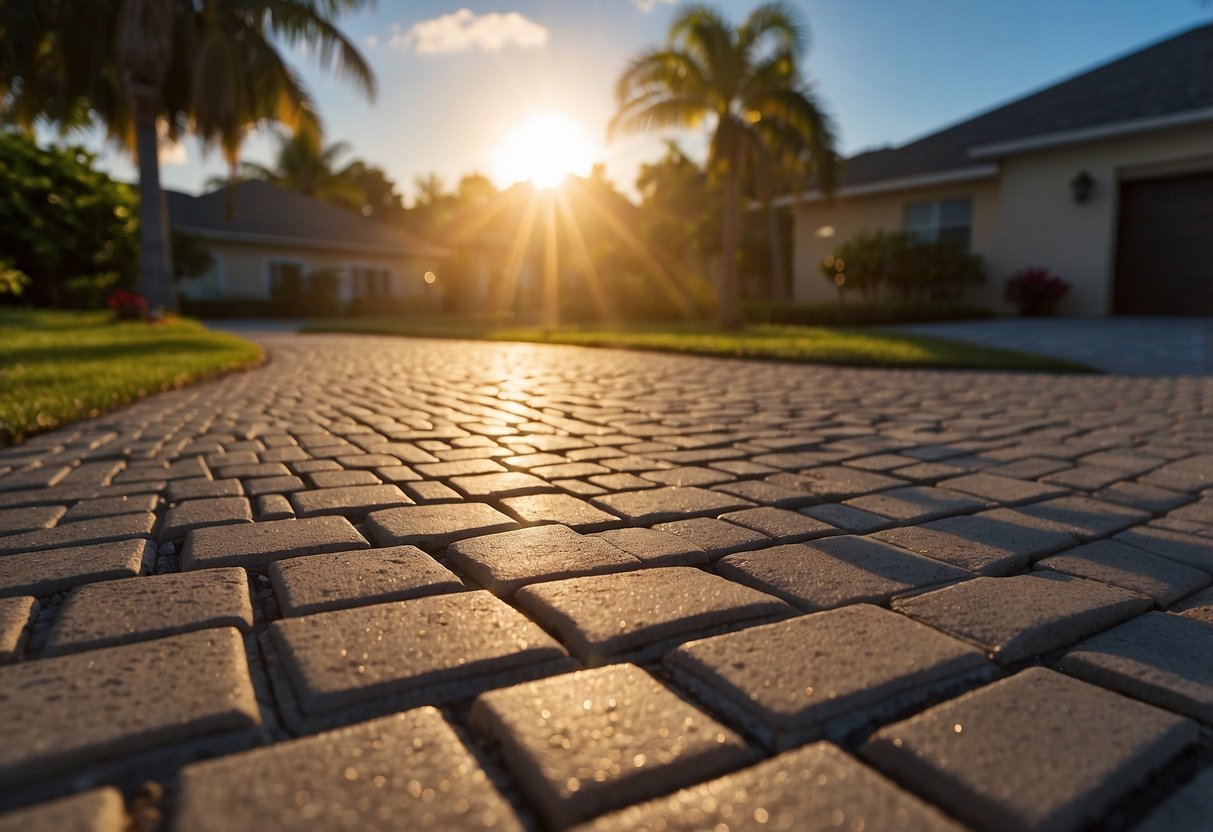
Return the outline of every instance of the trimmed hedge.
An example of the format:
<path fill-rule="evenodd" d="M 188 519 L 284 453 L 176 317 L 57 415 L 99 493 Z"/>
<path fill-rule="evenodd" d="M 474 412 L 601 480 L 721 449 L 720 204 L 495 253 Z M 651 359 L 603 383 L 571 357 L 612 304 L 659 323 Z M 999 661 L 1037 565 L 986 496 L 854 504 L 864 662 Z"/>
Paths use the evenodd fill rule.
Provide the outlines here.
<path fill-rule="evenodd" d="M 749 301 L 743 307 L 744 318 L 751 323 L 787 324 L 813 326 L 847 326 L 880 325 L 993 318 L 996 314 L 990 310 L 954 301 L 917 300 L 913 301 L 865 303 L 820 303 L 798 304 Z"/>

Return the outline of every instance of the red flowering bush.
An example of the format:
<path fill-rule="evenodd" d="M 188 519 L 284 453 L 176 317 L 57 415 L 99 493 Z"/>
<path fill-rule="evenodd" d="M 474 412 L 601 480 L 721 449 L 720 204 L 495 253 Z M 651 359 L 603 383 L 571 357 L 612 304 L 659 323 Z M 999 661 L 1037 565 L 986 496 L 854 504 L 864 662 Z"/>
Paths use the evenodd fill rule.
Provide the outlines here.
<path fill-rule="evenodd" d="M 1072 287 L 1069 282 L 1041 267 L 1029 267 L 1020 270 L 1007 279 L 1005 286 L 1005 299 L 1018 305 L 1021 314 L 1027 316 L 1045 315 L 1051 313 Z"/>
<path fill-rule="evenodd" d="M 122 289 L 116 289 L 106 299 L 106 307 L 113 311 L 115 320 L 141 320 L 148 316 L 148 304 L 145 298 L 138 293 Z"/>

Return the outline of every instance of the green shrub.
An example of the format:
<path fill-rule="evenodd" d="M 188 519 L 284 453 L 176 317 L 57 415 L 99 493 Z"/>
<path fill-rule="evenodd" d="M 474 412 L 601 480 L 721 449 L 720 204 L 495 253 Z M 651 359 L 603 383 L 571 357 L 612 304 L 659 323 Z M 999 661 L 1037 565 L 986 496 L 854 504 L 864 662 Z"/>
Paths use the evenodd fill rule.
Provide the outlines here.
<path fill-rule="evenodd" d="M 949 242 L 924 242 L 904 232 L 862 231 L 842 244 L 819 265 L 823 276 L 840 289 L 840 299 L 850 292 L 858 292 L 869 304 L 890 293 L 903 300 L 958 300 L 965 288 L 984 282 L 984 275 L 980 258 Z"/>
<path fill-rule="evenodd" d="M 813 326 L 849 326 L 878 325 L 975 319 L 994 317 L 994 313 L 989 310 L 954 301 L 926 300 L 837 304 L 831 303 L 793 304 L 758 301 L 746 303 L 744 307 L 745 318 L 749 323 L 786 324 Z"/>

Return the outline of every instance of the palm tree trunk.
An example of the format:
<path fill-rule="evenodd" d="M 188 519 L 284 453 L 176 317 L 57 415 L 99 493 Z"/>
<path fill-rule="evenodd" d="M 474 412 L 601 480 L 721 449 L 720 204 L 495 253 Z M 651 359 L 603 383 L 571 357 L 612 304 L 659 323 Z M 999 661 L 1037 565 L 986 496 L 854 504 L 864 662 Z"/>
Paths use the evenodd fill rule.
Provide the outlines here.
<path fill-rule="evenodd" d="M 152 309 L 160 308 L 166 311 L 176 311 L 176 296 L 173 284 L 166 204 L 160 181 L 155 110 L 153 103 L 141 97 L 136 102 L 136 150 L 139 176 L 138 189 L 140 205 L 140 276 L 139 289 Z"/>
<path fill-rule="evenodd" d="M 740 307 L 740 286 L 738 265 L 740 180 L 737 161 L 734 157 L 729 162 L 724 181 L 722 227 L 722 276 L 718 304 L 718 324 L 721 328 L 732 329 L 738 328 L 741 322 Z"/>
<path fill-rule="evenodd" d="M 771 300 L 780 303 L 785 303 L 790 300 L 790 290 L 786 262 L 781 237 L 778 211 L 772 202 L 766 206 L 769 243 L 771 252 L 770 257 L 771 279 Z"/>

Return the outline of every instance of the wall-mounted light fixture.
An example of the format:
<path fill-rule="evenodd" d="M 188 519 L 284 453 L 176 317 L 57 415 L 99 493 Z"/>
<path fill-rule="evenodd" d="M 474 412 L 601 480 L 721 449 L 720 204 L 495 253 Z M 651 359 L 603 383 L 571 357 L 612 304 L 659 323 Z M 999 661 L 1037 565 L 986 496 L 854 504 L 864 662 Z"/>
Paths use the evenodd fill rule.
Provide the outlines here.
<path fill-rule="evenodd" d="M 1095 181 L 1089 172 L 1082 170 L 1071 179 L 1069 183 L 1073 199 L 1077 203 L 1084 203 L 1088 201 L 1092 193 L 1094 187 Z"/>

